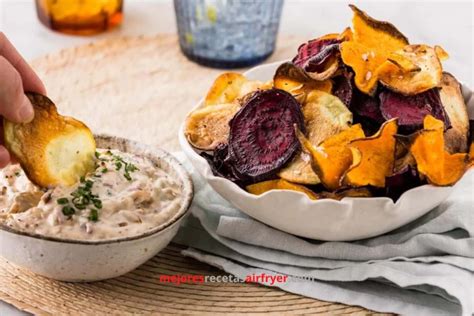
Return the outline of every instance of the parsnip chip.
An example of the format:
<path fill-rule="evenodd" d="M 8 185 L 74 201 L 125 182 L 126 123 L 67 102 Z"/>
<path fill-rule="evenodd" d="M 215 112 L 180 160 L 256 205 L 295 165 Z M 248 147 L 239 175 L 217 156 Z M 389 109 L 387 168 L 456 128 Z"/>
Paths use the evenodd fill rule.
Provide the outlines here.
<path fill-rule="evenodd" d="M 32 93 L 26 93 L 34 107 L 35 117 L 32 122 L 24 124 L 13 123 L 4 119 L 4 136 L 6 148 L 17 158 L 29 179 L 41 187 L 48 187 L 61 184 L 69 186 L 75 183 L 88 172 L 93 170 L 96 145 L 93 134 L 85 124 L 72 118 L 59 115 L 53 102 L 43 95 Z"/>
<path fill-rule="evenodd" d="M 302 152 L 294 158 L 291 162 L 278 173 L 279 177 L 288 181 L 301 184 L 315 185 L 320 183 L 319 177 L 315 174 L 311 166 L 311 159 L 306 152 Z"/>
<path fill-rule="evenodd" d="M 352 120 L 352 114 L 342 102 L 340 99 L 328 93 L 322 91 L 314 90 L 309 93 L 302 110 L 304 115 L 305 125 L 309 141 L 315 146 L 319 144 L 329 137 L 334 135 L 350 127 Z M 320 182 L 318 177 L 311 168 L 311 158 L 304 159 L 306 154 L 302 153 L 301 155 L 297 155 L 290 164 L 279 172 L 278 176 L 289 181 L 304 184 L 317 184 Z"/>
<path fill-rule="evenodd" d="M 458 81 L 449 73 L 443 73 L 441 84 L 441 88 L 439 91 L 441 102 L 446 112 L 452 128 L 447 129 L 444 134 L 445 140 L 445 147 L 448 152 L 451 153 L 467 152 L 468 148 L 469 122 L 467 107 L 461 92 L 461 87 Z"/>
<path fill-rule="evenodd" d="M 316 81 L 311 78 L 300 68 L 291 63 L 285 63 L 280 65 L 274 76 L 274 87 L 290 93 L 297 98 L 300 103 L 304 103 L 309 92 L 315 90 L 323 91 L 331 94 L 332 87 L 332 83 L 330 80 L 320 81 Z"/>
<path fill-rule="evenodd" d="M 402 49 L 395 52 L 389 58 L 379 69 L 379 81 L 392 90 L 407 95 L 415 95 L 436 87 L 440 85 L 442 74 L 442 67 L 434 48 L 424 45 L 407 45 Z M 414 65 L 413 70 L 407 69 L 409 65 L 404 65 L 404 68 L 399 66 L 402 58 L 406 58 L 406 63 L 410 62 Z M 394 56 L 398 56 L 398 62 L 394 62 Z"/>
<path fill-rule="evenodd" d="M 324 140 L 319 146 L 315 146 L 300 132 L 298 132 L 298 137 L 304 150 L 310 154 L 312 159 L 312 166 L 314 171 L 321 180 L 321 182 L 327 189 L 334 190 L 341 188 L 340 181 L 347 169 L 351 166 L 352 160 L 352 153 L 348 146 L 349 143 L 353 140 L 366 137 L 360 124 L 356 124 L 347 129 Z"/>
<path fill-rule="evenodd" d="M 393 52 L 401 49 L 408 44 L 407 38 L 401 33 L 390 23 L 375 20 L 353 5 L 350 6 L 354 13 L 353 22 L 353 39 L 340 44 L 341 57 L 344 63 L 352 67 L 355 73 L 355 83 L 358 89 L 367 94 L 372 95 L 376 90 L 380 65 L 381 66 Z"/>
<path fill-rule="evenodd" d="M 465 153 L 450 154 L 445 151 L 444 138 L 443 132 L 444 128 L 443 122 L 429 115 L 425 117 L 424 124 L 424 129 L 418 133 L 410 148 L 412 154 L 416 161 L 418 171 L 427 178 L 429 183 L 440 186 L 447 186 L 452 185 L 460 179 L 468 167 L 469 161 L 469 156 Z"/>
<path fill-rule="evenodd" d="M 350 150 L 352 151 L 352 164 L 345 174 L 343 179 L 343 183 L 354 187 L 358 187 L 370 185 L 376 187 L 385 187 L 385 178 L 392 175 L 395 157 L 395 150 L 396 140 L 394 136 L 397 132 L 397 121 L 394 119 L 384 123 L 376 134 L 370 137 L 354 140 L 349 143 Z"/>
<path fill-rule="evenodd" d="M 416 72 L 421 71 L 421 69 L 410 57 L 405 54 L 404 53 L 405 48 L 401 51 L 398 51 L 393 53 L 389 56 L 387 62 L 385 63 L 390 63 L 395 65 L 401 70 L 405 72 Z M 408 45 L 404 47 L 411 47 Z"/>
<path fill-rule="evenodd" d="M 242 74 L 229 72 L 230 73 L 224 73 L 217 77 L 210 89 L 205 99 L 204 104 L 206 106 L 223 104 L 227 103 L 231 103 L 238 98 L 241 94 L 241 89 L 244 84 L 248 81 Z"/>
<path fill-rule="evenodd" d="M 257 195 L 260 195 L 271 190 L 288 190 L 300 192 L 305 193 L 311 200 L 315 200 L 319 197 L 314 192 L 304 186 L 292 183 L 282 179 L 277 180 L 270 180 L 257 183 L 247 186 L 246 188 L 249 193 Z"/>
<path fill-rule="evenodd" d="M 434 48 L 435 51 L 437 56 L 440 61 L 444 61 L 448 59 L 449 59 L 449 55 L 441 46 L 435 45 Z"/>
<path fill-rule="evenodd" d="M 244 97 L 253 92 L 261 90 L 267 90 L 272 88 L 272 84 L 266 83 L 256 80 L 246 80 L 242 85 L 240 89 L 238 97 L 239 99 Z"/>
<path fill-rule="evenodd" d="M 213 150 L 221 143 L 227 143 L 229 132 L 229 122 L 241 106 L 237 103 L 227 103 L 225 104 L 215 105 L 197 109 L 190 114 L 187 119 L 185 125 L 185 136 L 193 147 L 203 150 Z"/>

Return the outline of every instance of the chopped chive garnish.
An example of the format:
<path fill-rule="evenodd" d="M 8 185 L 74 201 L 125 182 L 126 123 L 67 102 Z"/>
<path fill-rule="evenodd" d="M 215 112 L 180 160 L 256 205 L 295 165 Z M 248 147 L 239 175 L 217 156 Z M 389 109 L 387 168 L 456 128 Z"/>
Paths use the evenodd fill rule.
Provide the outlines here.
<path fill-rule="evenodd" d="M 89 220 L 94 222 L 98 221 L 98 210 L 94 209 L 91 209 L 90 214 L 88 218 Z"/>
<path fill-rule="evenodd" d="M 57 203 L 60 205 L 65 205 L 69 203 L 69 202 L 68 198 L 59 198 L 58 200 L 57 198 Z"/>
<path fill-rule="evenodd" d="M 96 151 L 95 154 L 95 156 L 98 160 L 100 157 L 100 153 Z"/>
<path fill-rule="evenodd" d="M 70 206 L 64 206 L 62 210 L 62 213 L 66 216 L 70 216 L 74 214 L 75 212 L 74 208 Z"/>
<path fill-rule="evenodd" d="M 94 206 L 98 209 L 102 209 L 102 201 L 97 199 L 93 199 L 92 202 Z"/>
<path fill-rule="evenodd" d="M 103 173 L 107 173 L 108 172 L 108 168 L 104 168 L 100 171 Z"/>

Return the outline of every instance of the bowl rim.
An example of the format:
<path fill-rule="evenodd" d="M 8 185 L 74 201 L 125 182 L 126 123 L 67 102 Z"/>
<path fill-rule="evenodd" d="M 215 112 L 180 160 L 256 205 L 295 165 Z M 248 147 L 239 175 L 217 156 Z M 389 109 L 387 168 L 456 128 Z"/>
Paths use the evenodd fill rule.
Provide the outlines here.
<path fill-rule="evenodd" d="M 328 198 L 324 198 L 315 200 L 309 199 L 306 194 L 298 191 L 285 189 L 271 190 L 258 195 L 251 194 L 228 179 L 214 175 L 208 163 L 196 150 L 189 142 L 184 134 L 186 121 L 184 119 L 179 129 L 179 140 L 183 151 L 187 154 L 188 150 L 192 151 L 196 159 L 199 159 L 206 164 L 206 168 L 203 172 L 203 175 L 206 181 L 223 181 L 239 194 L 243 194 L 247 198 L 252 199 L 256 201 L 265 199 L 265 196 L 277 194 L 282 191 L 291 192 L 291 194 L 299 196 L 299 198 L 306 197 L 307 202 L 312 205 L 327 203 L 344 204 L 350 204 L 355 200 L 380 201 L 385 203 L 389 203 L 393 206 L 396 206 L 401 203 L 402 199 L 407 193 L 428 188 L 440 189 L 447 188 L 452 188 L 455 184 L 448 186 L 435 186 L 431 184 L 426 184 L 412 188 L 402 193 L 402 195 L 395 201 L 388 197 L 345 197 L 340 200 L 336 200 Z M 284 60 L 261 64 L 251 68 L 242 73 L 245 77 L 252 73 L 267 68 L 276 67 L 285 62 L 289 62 L 288 58 Z M 474 92 L 469 86 L 458 80 L 460 87 L 468 112 L 468 117 L 470 113 L 468 103 L 465 98 L 464 95 L 465 90 L 470 93 L 472 99 Z M 193 111 L 201 107 L 205 101 L 203 96 L 192 109 L 187 113 L 186 118 Z M 465 177 L 470 171 L 468 168 L 462 177 Z"/>
<path fill-rule="evenodd" d="M 0 223 L 0 230 L 17 235 L 42 240 L 60 243 L 87 245 L 98 245 L 111 244 L 134 241 L 148 237 L 166 231 L 179 222 L 188 214 L 191 208 L 191 204 L 194 194 L 194 189 L 191 177 L 182 164 L 171 154 L 163 149 L 137 142 L 132 140 L 106 134 L 94 134 L 95 139 L 108 140 L 114 139 L 120 142 L 135 146 L 151 149 L 152 153 L 147 155 L 156 155 L 155 159 L 166 161 L 170 167 L 176 171 L 183 184 L 183 202 L 180 208 L 170 220 L 152 229 L 137 235 L 110 239 L 98 240 L 80 240 L 76 239 L 52 237 L 36 233 L 17 230 Z"/>

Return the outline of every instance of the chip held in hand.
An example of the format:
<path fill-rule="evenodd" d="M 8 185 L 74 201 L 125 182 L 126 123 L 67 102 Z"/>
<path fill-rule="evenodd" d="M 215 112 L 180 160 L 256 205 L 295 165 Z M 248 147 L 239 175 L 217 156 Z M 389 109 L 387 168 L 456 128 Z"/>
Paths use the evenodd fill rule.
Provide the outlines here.
<path fill-rule="evenodd" d="M 36 184 L 42 187 L 48 187 L 58 185 L 70 186 L 79 181 L 79 179 L 94 168 L 94 157 L 96 146 L 94 136 L 88 127 L 81 122 L 70 117 L 61 116 L 57 111 L 55 104 L 48 97 L 35 93 L 26 93 L 35 110 L 35 118 L 28 124 L 14 123 L 4 119 L 4 132 L 5 146 L 17 158 L 29 179 Z"/>

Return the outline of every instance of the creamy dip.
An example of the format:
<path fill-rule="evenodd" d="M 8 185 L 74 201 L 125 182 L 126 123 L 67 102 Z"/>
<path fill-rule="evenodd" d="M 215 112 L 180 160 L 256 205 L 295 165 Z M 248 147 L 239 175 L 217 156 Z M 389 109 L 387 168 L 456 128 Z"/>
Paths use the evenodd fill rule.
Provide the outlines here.
<path fill-rule="evenodd" d="M 22 169 L 17 165 L 10 165 L 0 171 L 0 222 L 14 229 L 59 238 L 81 240 L 101 240 L 135 236 L 150 230 L 168 221 L 180 208 L 182 201 L 182 192 L 180 184 L 163 170 L 157 167 L 149 159 L 115 150 L 98 150 L 96 154 L 96 171 L 81 179 L 80 183 L 70 187 L 60 186 L 46 190 L 41 190 L 29 181 Z"/>

